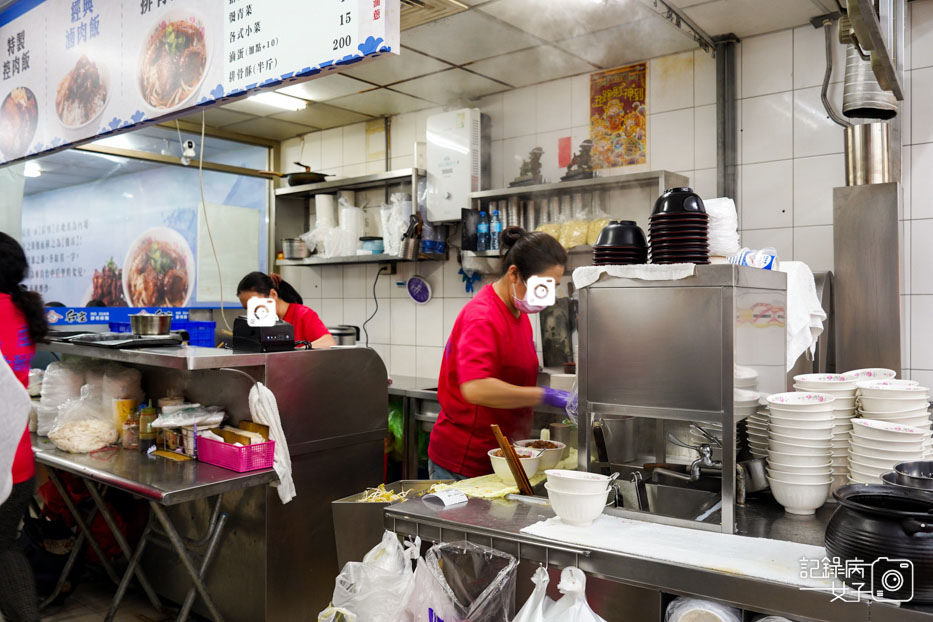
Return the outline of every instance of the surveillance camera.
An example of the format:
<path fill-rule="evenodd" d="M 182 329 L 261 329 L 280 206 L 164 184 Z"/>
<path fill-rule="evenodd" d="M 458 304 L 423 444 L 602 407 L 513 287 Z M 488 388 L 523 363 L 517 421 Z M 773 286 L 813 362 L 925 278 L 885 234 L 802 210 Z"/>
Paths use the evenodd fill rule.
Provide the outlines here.
<path fill-rule="evenodd" d="M 183 156 L 188 158 L 192 158 L 196 156 L 195 143 L 194 141 L 189 139 L 182 142 L 183 151 L 182 152 Z"/>

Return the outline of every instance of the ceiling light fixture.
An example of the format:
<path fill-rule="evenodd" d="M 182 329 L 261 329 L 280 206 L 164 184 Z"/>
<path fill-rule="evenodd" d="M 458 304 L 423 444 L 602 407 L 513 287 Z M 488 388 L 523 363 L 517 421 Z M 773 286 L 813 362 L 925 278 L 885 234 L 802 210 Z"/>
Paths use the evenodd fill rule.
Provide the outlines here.
<path fill-rule="evenodd" d="M 249 97 L 248 99 L 257 103 L 270 106 L 281 109 L 295 111 L 303 110 L 307 107 L 309 102 L 306 100 L 275 92 L 264 92 Z"/>
<path fill-rule="evenodd" d="M 24 168 L 24 176 L 33 178 L 40 177 L 42 173 L 41 169 L 36 161 L 26 161 Z"/>

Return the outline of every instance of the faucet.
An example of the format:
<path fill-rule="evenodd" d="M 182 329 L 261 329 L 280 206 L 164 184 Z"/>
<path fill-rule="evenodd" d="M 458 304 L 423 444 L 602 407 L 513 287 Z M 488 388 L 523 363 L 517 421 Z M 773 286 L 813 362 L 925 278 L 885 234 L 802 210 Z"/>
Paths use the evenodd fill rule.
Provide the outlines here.
<path fill-rule="evenodd" d="M 699 457 L 690 464 L 689 475 L 663 468 L 655 468 L 653 473 L 660 473 L 691 483 L 699 480 L 701 475 L 701 468 L 722 470 L 722 462 L 711 460 L 712 451 L 710 443 L 701 443 L 697 445 L 689 445 L 669 432 L 668 437 L 670 442 L 681 447 L 697 451 Z M 707 440 L 721 448 L 721 443 L 717 438 L 698 425 L 692 424 Z"/>

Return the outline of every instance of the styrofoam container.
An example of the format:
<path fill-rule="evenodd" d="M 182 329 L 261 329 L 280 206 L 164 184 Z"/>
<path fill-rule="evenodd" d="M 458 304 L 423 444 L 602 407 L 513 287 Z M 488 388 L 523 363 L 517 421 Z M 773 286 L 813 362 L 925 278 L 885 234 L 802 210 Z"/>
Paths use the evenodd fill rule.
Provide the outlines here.
<path fill-rule="evenodd" d="M 610 476 L 582 471 L 549 469 L 545 471 L 548 483 L 553 490 L 572 493 L 606 493 L 609 487 Z"/>
<path fill-rule="evenodd" d="M 916 398 L 874 397 L 860 396 L 858 399 L 859 409 L 864 411 L 883 412 L 899 411 L 921 409 L 929 407 L 929 398 Z"/>
<path fill-rule="evenodd" d="M 830 457 L 830 448 L 828 442 L 825 448 L 821 447 L 810 447 L 802 446 L 797 443 L 792 443 L 784 442 L 773 438 L 769 441 L 768 452 L 778 452 L 799 455 L 808 455 L 821 456 L 824 462 Z"/>
<path fill-rule="evenodd" d="M 834 400 L 834 396 L 823 393 L 809 392 L 787 392 L 783 393 L 773 394 L 766 397 L 773 415 L 775 410 L 809 410 L 814 411 L 831 410 L 831 405 Z"/>
<path fill-rule="evenodd" d="M 773 451 L 769 450 L 769 459 L 784 465 L 803 466 L 820 466 L 831 460 L 829 453 L 793 453 L 777 450 Z"/>
<path fill-rule="evenodd" d="M 919 399 L 924 398 L 929 401 L 930 389 L 919 385 L 907 386 L 892 385 L 885 381 L 877 382 L 860 382 L 858 389 L 859 395 L 864 397 L 891 398 L 915 398 Z"/>
<path fill-rule="evenodd" d="M 785 443 L 807 448 L 827 449 L 830 447 L 831 437 L 827 434 L 822 438 L 808 438 L 791 434 L 783 434 L 772 429 L 769 435 L 769 440 Z"/>
<path fill-rule="evenodd" d="M 853 419 L 853 434 L 858 437 L 877 440 L 886 441 L 890 440 L 899 441 L 922 440 L 925 430 L 902 425 L 895 423 L 861 418 Z"/>
<path fill-rule="evenodd" d="M 773 496 L 785 509 L 788 513 L 800 515 L 811 515 L 824 504 L 830 487 L 832 483 L 831 477 L 827 475 L 825 483 L 795 483 L 774 478 L 769 476 L 768 478 Z"/>
<path fill-rule="evenodd" d="M 768 476 L 777 478 L 792 483 L 809 483 L 816 484 L 825 482 L 831 475 L 830 467 L 826 467 L 825 469 L 821 469 L 812 474 L 798 473 L 778 470 L 773 468 L 766 469 Z"/>
<path fill-rule="evenodd" d="M 579 526 L 588 526 L 601 515 L 607 503 L 608 495 L 608 489 L 596 492 L 578 493 L 556 490 L 549 481 L 545 486 L 551 507 L 563 523 Z"/>
<path fill-rule="evenodd" d="M 884 368 L 865 368 L 863 369 L 852 370 L 842 374 L 846 379 L 859 381 L 872 380 L 881 380 L 892 379 L 896 377 L 896 371 Z"/>
<path fill-rule="evenodd" d="M 518 484 L 516 483 L 506 458 L 492 455 L 500 449 L 496 448 L 488 451 L 487 453 L 489 457 L 495 474 L 504 482 L 508 484 Z M 520 463 L 529 479 L 537 473 L 539 467 L 540 459 L 536 452 L 528 449 L 520 448 L 516 448 L 515 451 L 519 455 Z"/>
<path fill-rule="evenodd" d="M 775 415 L 771 417 L 770 425 L 774 426 L 793 427 L 799 429 L 811 429 L 815 430 L 828 429 L 832 429 L 834 425 L 834 419 L 831 417 L 800 419 L 796 419 Z"/>
<path fill-rule="evenodd" d="M 773 459 L 769 459 L 768 464 L 769 467 L 776 470 L 794 473 L 810 474 L 819 472 L 828 471 L 831 469 L 831 463 L 828 462 L 823 464 L 815 465 L 805 465 L 787 464 L 776 461 Z"/>
<path fill-rule="evenodd" d="M 538 468 L 539 472 L 544 470 L 551 469 L 559 463 L 566 447 L 564 443 L 553 441 L 547 441 L 560 446 L 555 449 L 551 449 L 535 450 L 542 452 Z M 540 439 L 528 439 L 515 442 L 515 446 L 524 447 Z"/>

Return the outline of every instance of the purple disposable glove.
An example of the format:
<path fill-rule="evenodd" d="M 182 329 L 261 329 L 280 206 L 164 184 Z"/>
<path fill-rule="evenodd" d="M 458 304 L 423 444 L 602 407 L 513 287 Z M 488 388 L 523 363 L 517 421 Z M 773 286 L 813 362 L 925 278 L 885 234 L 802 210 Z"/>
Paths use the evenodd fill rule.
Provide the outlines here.
<path fill-rule="evenodd" d="M 571 397 L 571 393 L 561 390 L 555 389 L 544 386 L 542 404 L 562 409 L 565 409 L 568 402 Z"/>

